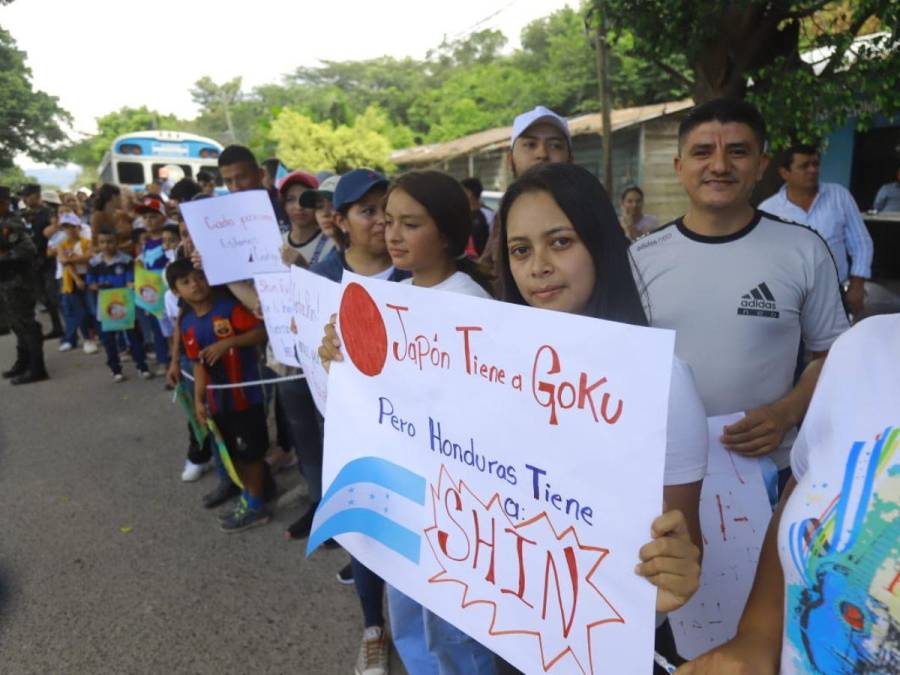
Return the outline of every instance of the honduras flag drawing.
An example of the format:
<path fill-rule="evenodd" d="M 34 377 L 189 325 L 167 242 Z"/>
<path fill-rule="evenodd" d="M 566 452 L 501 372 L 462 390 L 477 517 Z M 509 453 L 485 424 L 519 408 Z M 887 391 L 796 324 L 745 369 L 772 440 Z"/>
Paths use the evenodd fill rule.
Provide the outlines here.
<path fill-rule="evenodd" d="M 316 512 L 307 548 L 307 556 L 326 540 L 340 534 L 357 532 L 377 541 L 415 564 L 419 562 L 422 523 L 426 492 L 426 482 L 424 478 L 395 463 L 374 456 L 366 456 L 351 461 L 340 470 L 320 502 Z"/>

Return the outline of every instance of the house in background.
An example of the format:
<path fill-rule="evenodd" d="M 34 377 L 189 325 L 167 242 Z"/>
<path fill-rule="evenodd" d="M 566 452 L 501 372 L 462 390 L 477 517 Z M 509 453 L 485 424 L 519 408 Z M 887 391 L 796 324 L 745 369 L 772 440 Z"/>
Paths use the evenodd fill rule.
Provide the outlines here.
<path fill-rule="evenodd" d="M 684 214 L 688 201 L 674 174 L 673 159 L 677 152 L 677 126 L 693 105 L 691 99 L 679 101 L 615 110 L 611 113 L 612 135 L 613 193 L 612 200 L 618 209 L 620 191 L 630 185 L 639 185 L 645 192 L 645 211 L 665 222 Z M 478 176 L 487 190 L 504 190 L 513 179 L 506 164 L 512 127 L 501 127 L 480 132 L 447 142 L 397 150 L 390 159 L 401 170 L 433 168 L 442 170 L 459 179 L 469 176 Z M 575 162 L 602 178 L 602 117 L 599 112 L 569 118 Z"/>

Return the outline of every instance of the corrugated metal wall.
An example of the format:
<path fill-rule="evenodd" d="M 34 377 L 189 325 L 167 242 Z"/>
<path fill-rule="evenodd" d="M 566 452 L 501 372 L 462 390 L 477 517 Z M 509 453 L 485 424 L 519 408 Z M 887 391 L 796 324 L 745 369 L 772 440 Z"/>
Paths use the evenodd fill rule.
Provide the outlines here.
<path fill-rule="evenodd" d="M 672 161 L 677 151 L 677 126 L 683 114 L 676 114 L 652 120 L 613 134 L 613 201 L 618 211 L 620 193 L 628 185 L 638 185 L 645 191 L 645 212 L 656 216 L 663 223 L 684 213 L 688 201 L 675 176 Z M 461 179 L 472 174 L 480 178 L 486 190 L 503 190 L 513 178 L 507 169 L 506 149 L 499 149 L 460 157 L 433 166 Z M 602 138 L 595 134 L 584 134 L 573 138 L 575 162 L 602 178 Z"/>

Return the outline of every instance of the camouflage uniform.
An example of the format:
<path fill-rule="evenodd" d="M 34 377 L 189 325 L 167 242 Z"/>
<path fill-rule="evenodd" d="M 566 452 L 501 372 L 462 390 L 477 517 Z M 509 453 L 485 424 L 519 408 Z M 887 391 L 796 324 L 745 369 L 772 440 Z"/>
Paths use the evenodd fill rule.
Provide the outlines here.
<path fill-rule="evenodd" d="M 35 208 L 26 208 L 18 212 L 26 223 L 31 237 L 36 247 L 37 259 L 35 275 L 35 286 L 37 300 L 42 303 L 47 310 L 52 323 L 52 334 L 59 336 L 64 332 L 60 316 L 60 303 L 56 275 L 56 259 L 47 257 L 48 241 L 42 231 L 51 224 L 54 216 L 53 210 L 44 204 Z"/>
<path fill-rule="evenodd" d="M 43 353 L 41 328 L 35 317 L 36 302 L 34 284 L 36 249 L 23 220 L 15 215 L 0 216 L 0 297 L 3 301 L 10 326 L 16 337 L 16 363 L 4 376 L 13 378 L 14 383 L 24 378 L 28 381 L 45 378 L 46 374 Z"/>

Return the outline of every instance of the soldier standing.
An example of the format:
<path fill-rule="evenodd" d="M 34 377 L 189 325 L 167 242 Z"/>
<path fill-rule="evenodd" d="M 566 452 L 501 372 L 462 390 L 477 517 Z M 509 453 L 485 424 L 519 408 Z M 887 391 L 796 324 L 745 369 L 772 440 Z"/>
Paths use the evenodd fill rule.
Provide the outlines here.
<path fill-rule="evenodd" d="M 48 238 L 44 231 L 55 221 L 55 210 L 60 204 L 51 205 L 43 201 L 40 184 L 26 184 L 19 193 L 25 207 L 20 213 L 29 226 L 31 237 L 35 245 L 37 254 L 35 290 L 37 298 L 46 308 L 52 323 L 52 330 L 44 339 L 61 338 L 63 331 L 59 309 L 59 297 L 56 276 L 56 260 L 47 256 Z"/>
<path fill-rule="evenodd" d="M 5 305 L 10 326 L 16 337 L 16 361 L 11 369 L 2 373 L 2 378 L 9 378 L 14 386 L 48 379 L 44 361 L 41 328 L 35 317 L 34 271 L 37 256 L 35 245 L 29 236 L 25 222 L 10 211 L 10 192 L 8 188 L 0 186 L 0 297 Z"/>

